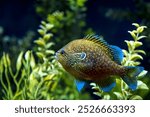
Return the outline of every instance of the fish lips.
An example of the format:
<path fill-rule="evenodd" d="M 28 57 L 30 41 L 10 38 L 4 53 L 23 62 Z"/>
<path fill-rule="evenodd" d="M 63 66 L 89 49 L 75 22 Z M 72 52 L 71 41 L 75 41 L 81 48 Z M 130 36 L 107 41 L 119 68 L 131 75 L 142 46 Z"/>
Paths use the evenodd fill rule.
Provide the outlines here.
<path fill-rule="evenodd" d="M 54 55 L 55 59 L 58 60 L 58 56 L 59 52 L 56 52 Z"/>

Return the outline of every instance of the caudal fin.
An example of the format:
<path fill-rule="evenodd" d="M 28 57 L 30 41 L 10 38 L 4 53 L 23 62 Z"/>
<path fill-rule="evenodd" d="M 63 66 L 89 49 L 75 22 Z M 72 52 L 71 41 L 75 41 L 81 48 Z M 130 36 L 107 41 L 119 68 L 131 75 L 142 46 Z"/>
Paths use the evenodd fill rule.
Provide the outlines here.
<path fill-rule="evenodd" d="M 139 66 L 133 67 L 134 66 L 129 66 L 127 67 L 126 68 L 126 75 L 123 76 L 123 78 L 124 82 L 128 85 L 130 89 L 134 91 L 135 89 L 136 91 L 137 85 L 137 78 L 136 78 L 144 69 L 144 68 Z"/>

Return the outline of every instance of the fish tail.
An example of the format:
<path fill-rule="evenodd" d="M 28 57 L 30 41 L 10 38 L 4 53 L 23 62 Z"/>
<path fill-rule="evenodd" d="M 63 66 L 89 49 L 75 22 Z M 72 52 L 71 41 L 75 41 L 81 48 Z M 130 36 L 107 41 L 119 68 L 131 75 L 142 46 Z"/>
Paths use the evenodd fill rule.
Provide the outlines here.
<path fill-rule="evenodd" d="M 136 77 L 145 69 L 143 67 L 139 66 L 128 66 L 124 68 L 126 69 L 126 73 L 122 78 L 127 85 L 128 85 L 130 89 L 134 91 L 135 89 L 136 91 L 137 85 L 137 78 Z"/>

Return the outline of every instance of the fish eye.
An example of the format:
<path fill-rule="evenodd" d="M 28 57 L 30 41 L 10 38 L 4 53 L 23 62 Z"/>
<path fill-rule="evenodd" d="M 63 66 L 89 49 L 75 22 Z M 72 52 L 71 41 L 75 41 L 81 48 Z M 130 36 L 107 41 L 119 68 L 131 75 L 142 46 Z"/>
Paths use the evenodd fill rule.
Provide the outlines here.
<path fill-rule="evenodd" d="M 80 56 L 82 60 L 86 58 L 86 53 L 82 52 Z"/>
<path fill-rule="evenodd" d="M 66 52 L 62 49 L 60 52 L 60 54 L 64 54 Z"/>

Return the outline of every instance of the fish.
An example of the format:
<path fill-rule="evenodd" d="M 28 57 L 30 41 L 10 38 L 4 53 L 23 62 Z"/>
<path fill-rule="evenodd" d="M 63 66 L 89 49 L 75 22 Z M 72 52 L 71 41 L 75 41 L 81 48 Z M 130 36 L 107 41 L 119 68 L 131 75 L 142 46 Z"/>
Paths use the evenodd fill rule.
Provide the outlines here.
<path fill-rule="evenodd" d="M 77 88 L 78 91 L 81 91 L 87 82 L 93 82 L 97 84 L 104 92 L 108 92 L 112 90 L 116 85 L 116 77 L 114 76 L 119 76 L 129 87 L 132 91 L 136 90 L 137 88 L 137 77 L 144 69 L 144 67 L 140 66 L 125 66 L 121 65 L 124 56 L 122 50 L 122 49 L 117 46 L 108 44 L 101 36 L 95 35 L 88 35 L 85 37 L 80 39 L 76 39 L 70 42 L 63 47 L 59 50 L 57 51 L 55 56 L 58 62 L 62 65 L 64 69 L 75 77 L 75 81 Z"/>

